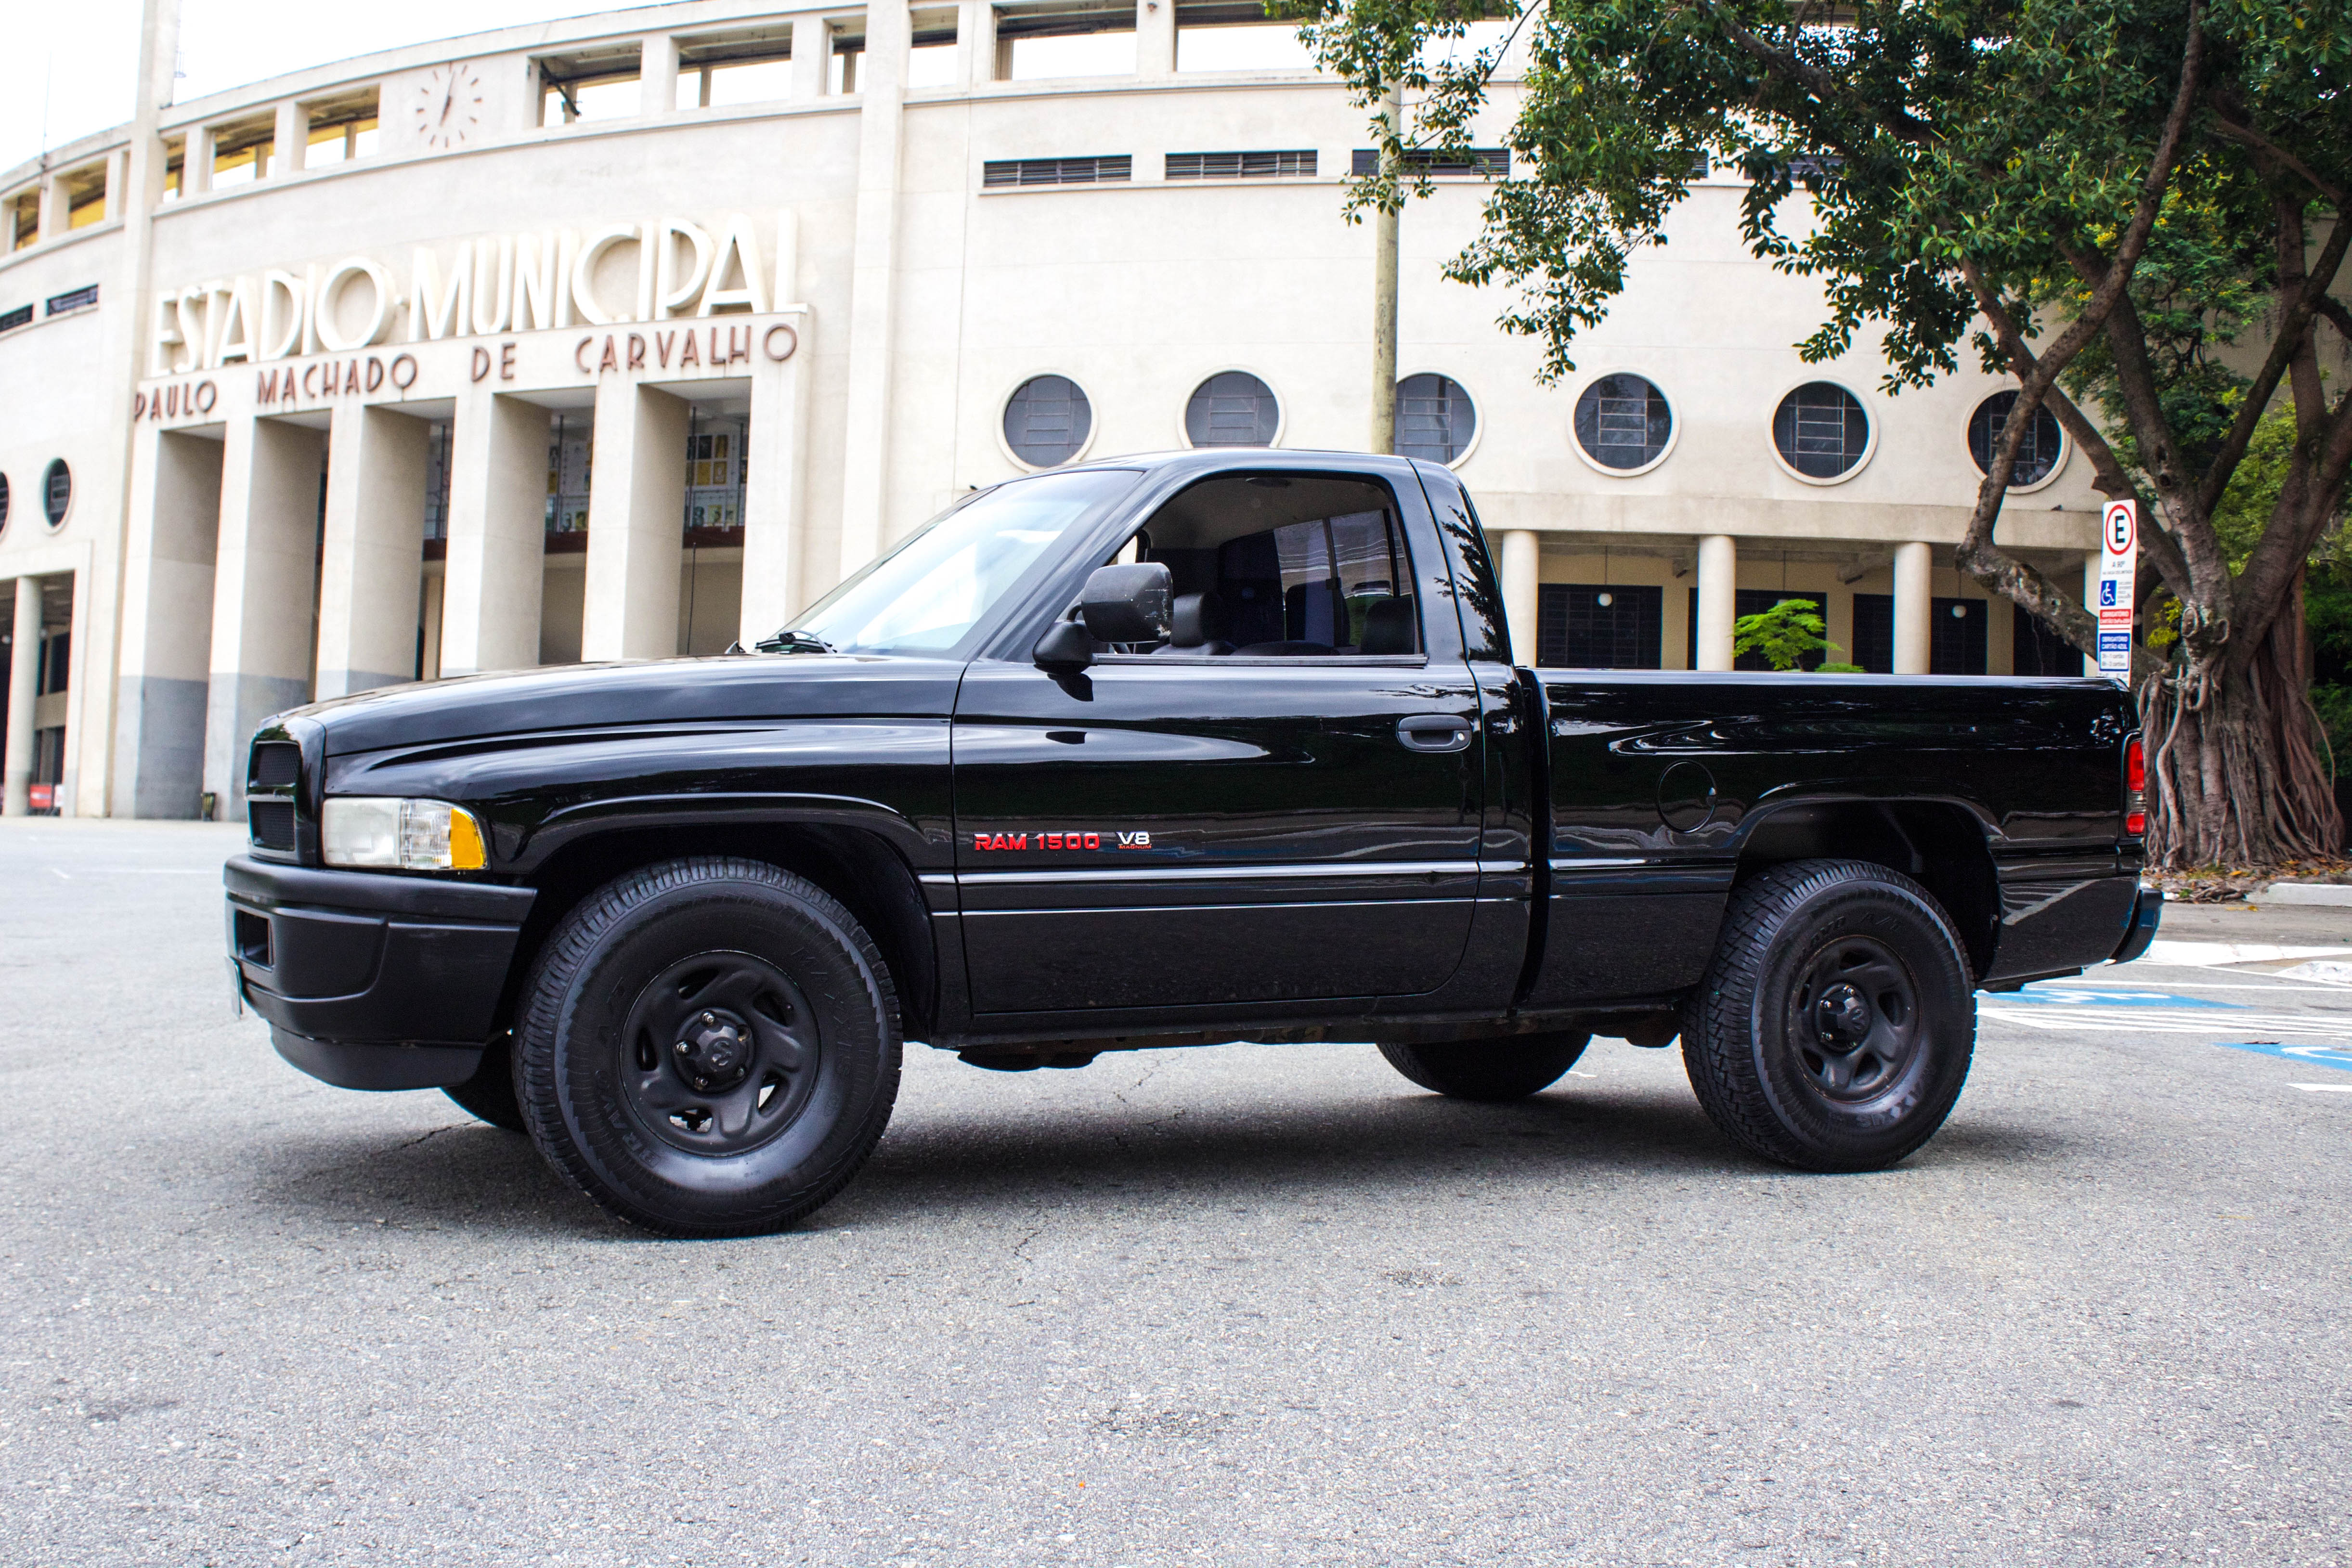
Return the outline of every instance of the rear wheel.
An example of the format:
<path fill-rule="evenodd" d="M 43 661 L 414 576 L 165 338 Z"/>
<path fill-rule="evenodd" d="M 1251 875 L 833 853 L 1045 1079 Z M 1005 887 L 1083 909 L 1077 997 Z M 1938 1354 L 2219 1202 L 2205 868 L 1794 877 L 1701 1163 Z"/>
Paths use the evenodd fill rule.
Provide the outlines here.
<path fill-rule="evenodd" d="M 782 1228 L 830 1199 L 866 1161 L 887 1124 L 898 1082 L 901 1045 L 896 990 L 874 944 L 844 906 L 808 881 L 761 862 L 695 858 L 650 866 L 607 884 L 567 915 L 541 951 L 526 990 L 517 1040 L 520 1092 L 529 1132 L 551 1162 L 585 1194 L 614 1215 L 656 1231 L 685 1237 L 749 1234 Z"/>
<path fill-rule="evenodd" d="M 1415 1084 L 1450 1097 L 1484 1102 L 1519 1100 L 1542 1091 L 1566 1074 L 1585 1051 L 1591 1036 L 1581 1033 L 1543 1033 L 1485 1040 L 1428 1044 L 1381 1043 L 1378 1048 L 1390 1064 Z"/>
<path fill-rule="evenodd" d="M 1972 1058 L 1975 1017 L 1969 966 L 1949 918 L 1932 895 L 1906 876 L 1871 862 L 1822 860 L 1777 866 L 1742 885 L 1733 896 L 1706 978 L 1686 1009 L 1683 1032 L 1686 1071 L 1702 1106 L 1722 1130 L 1752 1152 L 1776 1163 L 1823 1172 L 1882 1169 L 1912 1154 L 1941 1127 L 1961 1092 Z"/>

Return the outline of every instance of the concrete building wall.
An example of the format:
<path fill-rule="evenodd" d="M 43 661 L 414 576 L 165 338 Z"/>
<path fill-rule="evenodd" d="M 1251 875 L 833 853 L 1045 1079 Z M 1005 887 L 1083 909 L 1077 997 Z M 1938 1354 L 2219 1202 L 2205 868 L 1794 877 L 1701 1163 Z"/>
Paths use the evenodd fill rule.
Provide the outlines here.
<path fill-rule="evenodd" d="M 993 9 L 963 4 L 955 49 L 914 60 L 903 7 L 782 13 L 730 0 L 693 0 L 395 50 L 215 95 L 0 175 L 0 199 L 110 171 L 106 214 L 0 256 L 0 315 L 30 302 L 32 319 L 0 332 L 0 468 L 12 488 L 0 577 L 65 584 L 73 653 L 61 810 L 163 815 L 239 809 L 245 738 L 277 706 L 392 681 L 587 658 L 711 651 L 770 630 L 963 491 L 1025 472 L 1003 434 L 1006 399 L 1033 376 L 1068 376 L 1089 400 L 1088 456 L 1184 445 L 1186 400 L 1212 374 L 1247 371 L 1276 394 L 1279 446 L 1359 449 L 1368 433 L 1371 229 L 1344 221 L 1341 186 L 1364 120 L 1337 84 L 1305 72 L 1178 73 L 1175 30 L 1153 12 L 1131 76 L 1002 81 Z M 1404 214 L 1400 372 L 1449 377 L 1475 404 L 1476 434 L 1457 463 L 1501 549 L 1515 622 L 1536 617 L 1546 583 L 1656 587 L 1660 662 L 1727 664 L 1738 592 L 1776 588 L 1822 593 L 1834 642 L 1852 641 L 1856 592 L 1899 600 L 1898 668 L 1927 667 L 1931 601 L 1980 597 L 1949 566 L 1977 484 L 1967 424 L 2000 382 L 1970 371 L 1894 398 L 1869 348 L 1809 367 L 1791 346 L 1820 323 L 1818 290 L 1758 265 L 1738 245 L 1736 180 L 1702 181 L 1559 385 L 1541 384 L 1536 346 L 1496 329 L 1505 297 L 1444 282 L 1439 267 L 1476 232 L 1483 185 L 1454 178 Z M 2095 538 L 2088 466 L 2070 455 L 2012 502 L 2003 539 L 2067 581 Z M 1774 448 L 1774 409 L 1792 387 L 1840 385 L 1868 417 L 1867 457 L 1828 483 L 1797 474 Z M 1672 410 L 1666 449 L 1629 471 L 1597 463 L 1573 433 L 1579 400 L 1601 377 L 1646 377 Z M 796 47 L 776 100 L 706 108 L 668 73 L 717 37 L 790 26 Z M 734 532 L 682 527 L 688 434 L 732 421 L 749 465 Z M 593 432 L 586 536 L 547 531 L 550 428 Z M 1265 150 L 1313 154 L 1311 175 L 1169 180 L 1168 154 Z M 992 187 L 992 161 L 1127 157 L 1125 179 Z M 610 113 L 568 124 L 546 84 L 621 68 L 653 63 L 634 85 L 585 92 Z M 61 458 L 76 476 L 72 510 L 56 528 L 38 515 L 38 476 Z M 813 41 L 862 33 L 856 92 L 832 90 L 840 70 Z M 213 152 L 268 125 L 268 163 L 215 170 Z M 433 426 L 447 428 L 446 506 L 427 506 Z M 1984 623 L 1987 669 L 2007 666 L 2011 621 L 2005 602 Z"/>

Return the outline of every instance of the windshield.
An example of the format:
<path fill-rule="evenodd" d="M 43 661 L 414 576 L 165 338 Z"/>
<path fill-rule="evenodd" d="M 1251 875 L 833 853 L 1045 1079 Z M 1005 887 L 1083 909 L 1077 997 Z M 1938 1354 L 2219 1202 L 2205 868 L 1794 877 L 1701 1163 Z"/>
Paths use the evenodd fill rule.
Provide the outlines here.
<path fill-rule="evenodd" d="M 1025 580 L 1051 548 L 1084 513 L 1134 484 L 1136 470 L 1072 471 L 1013 481 L 971 497 L 940 516 L 835 590 L 794 622 L 790 632 L 819 640 L 835 652 L 889 652 L 943 654 L 957 649 L 986 614 Z"/>

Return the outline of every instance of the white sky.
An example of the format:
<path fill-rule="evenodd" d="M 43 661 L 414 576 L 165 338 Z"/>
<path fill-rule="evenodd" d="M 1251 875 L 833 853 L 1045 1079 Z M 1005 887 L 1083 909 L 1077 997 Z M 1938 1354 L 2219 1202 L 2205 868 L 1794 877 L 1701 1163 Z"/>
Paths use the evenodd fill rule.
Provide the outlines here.
<path fill-rule="evenodd" d="M 406 44 L 614 8 L 608 0 L 403 0 L 392 5 L 310 0 L 183 0 L 177 101 L 296 69 Z M 0 50 L 0 168 L 10 167 L 77 137 L 131 119 L 142 7 L 139 0 L 10 0 L 7 46 Z"/>

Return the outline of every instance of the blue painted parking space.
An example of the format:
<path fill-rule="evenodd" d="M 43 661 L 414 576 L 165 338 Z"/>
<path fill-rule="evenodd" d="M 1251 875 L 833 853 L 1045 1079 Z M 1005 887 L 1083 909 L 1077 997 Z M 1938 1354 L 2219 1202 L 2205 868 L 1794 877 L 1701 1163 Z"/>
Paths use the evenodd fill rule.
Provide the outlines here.
<path fill-rule="evenodd" d="M 2171 1009 L 2189 1008 L 2240 1009 L 2244 1004 L 2178 995 L 2151 989 L 2098 988 L 2036 983 L 2000 997 L 2002 1003 L 2060 1007 L 2145 1007 Z"/>
<path fill-rule="evenodd" d="M 2274 1041 L 2218 1041 L 2214 1043 L 2229 1049 L 2269 1055 L 2302 1063 L 2319 1065 L 2352 1072 L 2352 1046 L 2313 1043 L 2289 1044 Z"/>

